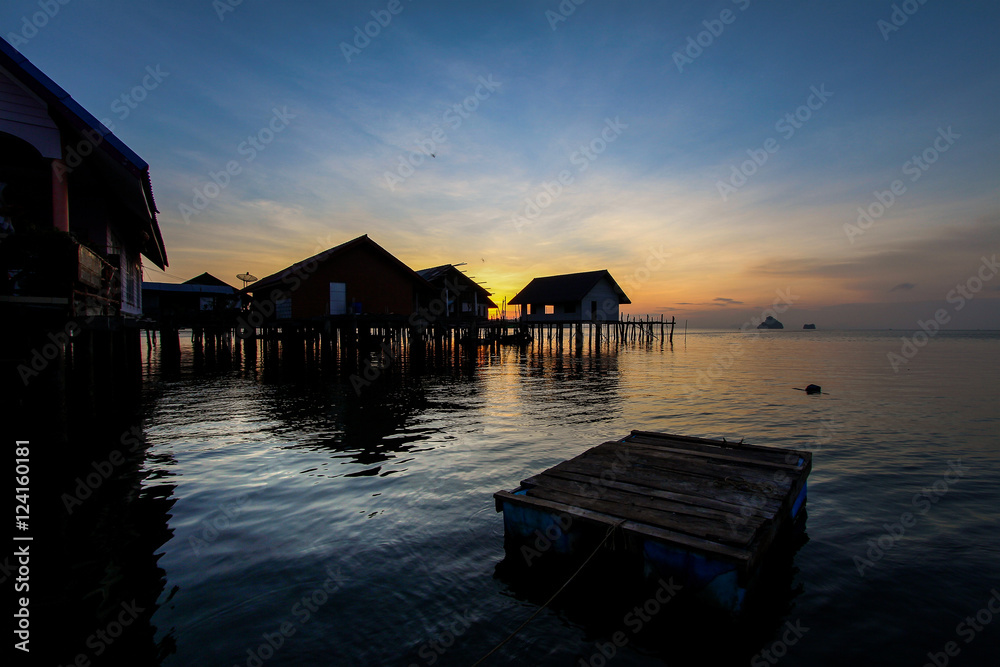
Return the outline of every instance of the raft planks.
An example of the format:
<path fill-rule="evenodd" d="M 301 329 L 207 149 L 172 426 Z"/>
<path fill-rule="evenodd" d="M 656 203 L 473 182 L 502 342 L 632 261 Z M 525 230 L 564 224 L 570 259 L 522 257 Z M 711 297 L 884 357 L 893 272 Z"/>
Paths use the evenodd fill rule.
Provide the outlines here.
<path fill-rule="evenodd" d="M 599 446 L 587 460 L 598 461 L 600 457 L 616 457 L 616 451 L 622 455 L 617 457 L 637 455 L 641 461 L 640 465 L 670 471 L 683 472 L 693 475 L 711 477 L 725 481 L 736 482 L 757 492 L 780 497 L 780 493 L 769 491 L 769 487 L 783 483 L 778 480 L 785 479 L 784 486 L 790 485 L 790 470 L 778 467 L 768 468 L 762 466 L 754 467 L 718 461 L 703 457 L 699 458 L 666 452 L 657 448 L 629 443 L 612 443 L 608 446 Z M 776 470 L 787 472 L 783 477 L 775 474 Z"/>
<path fill-rule="evenodd" d="M 749 553 L 744 549 L 735 548 L 696 538 L 689 535 L 625 520 L 620 526 L 624 530 L 652 537 L 699 552 L 728 558 L 734 561 L 749 561 Z M 531 499 L 505 491 L 500 491 L 494 494 L 497 502 L 507 502 L 516 505 L 551 511 L 556 514 L 566 514 L 572 517 L 606 525 L 610 527 L 622 522 L 622 518 L 556 502 L 535 498 Z"/>
<path fill-rule="evenodd" d="M 621 528 L 675 546 L 736 562 L 744 568 L 754 567 L 789 517 L 793 506 L 811 469 L 811 454 L 806 452 L 639 431 L 618 441 L 606 442 L 521 482 L 523 495 L 502 491 L 495 494 L 499 510 L 501 501 L 542 510 L 553 510 L 604 524 L 623 523 Z"/>
<path fill-rule="evenodd" d="M 614 489 L 644 495 L 669 501 L 678 501 L 672 511 L 697 515 L 724 518 L 740 514 L 741 507 L 737 504 L 662 490 L 657 488 L 613 480 L 601 480 L 602 488 Z M 542 484 L 541 479 L 563 480 L 580 484 L 590 483 L 592 477 L 561 471 L 556 472 L 550 471 L 523 481 L 522 484 L 528 486 Z M 757 508 L 751 508 L 750 513 L 755 516 L 766 516 L 766 512 Z"/>
<path fill-rule="evenodd" d="M 705 498 L 725 501 L 741 507 L 751 504 L 762 504 L 770 509 L 776 509 L 780 506 L 781 498 L 777 491 L 770 490 L 763 485 L 753 486 L 737 476 L 724 477 L 705 475 L 673 468 L 655 461 L 639 459 L 638 463 L 629 466 L 627 475 L 615 477 L 641 485 L 666 491 L 675 491 Z M 612 458 L 602 458 L 598 452 L 591 461 L 568 460 L 545 472 L 552 474 L 563 472 L 574 472 L 589 477 L 592 484 L 600 485 L 602 480 L 609 479 L 608 471 L 612 471 Z"/>

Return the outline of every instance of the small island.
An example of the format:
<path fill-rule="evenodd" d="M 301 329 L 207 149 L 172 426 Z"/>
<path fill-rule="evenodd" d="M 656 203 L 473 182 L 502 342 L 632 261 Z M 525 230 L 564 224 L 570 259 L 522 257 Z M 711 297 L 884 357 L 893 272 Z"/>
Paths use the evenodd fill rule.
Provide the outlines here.
<path fill-rule="evenodd" d="M 757 329 L 782 329 L 784 328 L 783 324 L 772 316 L 767 316 L 767 318 L 757 326 Z"/>
<path fill-rule="evenodd" d="M 803 325 L 803 329 L 806 330 L 815 330 L 817 325 L 809 323 Z"/>

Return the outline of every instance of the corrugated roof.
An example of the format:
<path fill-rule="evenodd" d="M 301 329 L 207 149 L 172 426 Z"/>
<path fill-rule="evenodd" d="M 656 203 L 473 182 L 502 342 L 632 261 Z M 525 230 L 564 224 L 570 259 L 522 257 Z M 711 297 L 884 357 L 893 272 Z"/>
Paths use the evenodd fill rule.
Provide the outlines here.
<path fill-rule="evenodd" d="M 426 280 L 431 283 L 444 279 L 453 272 L 456 278 L 465 282 L 472 286 L 479 294 L 482 298 L 483 304 L 490 308 L 499 308 L 491 299 L 492 294 L 481 285 L 477 283 L 471 278 L 452 264 L 441 265 L 441 266 L 418 270 L 417 273 Z"/>
<path fill-rule="evenodd" d="M 448 264 L 439 266 L 415 271 L 419 275 L 429 282 L 447 274 L 451 268 L 456 268 L 450 264 Z"/>
<path fill-rule="evenodd" d="M 59 86 L 5 40 L 0 37 L 0 66 L 11 74 L 14 78 L 46 104 L 50 113 L 55 115 L 76 132 L 98 133 L 101 139 L 97 144 L 100 154 L 110 161 L 110 165 L 127 173 L 131 179 L 128 187 L 137 186 L 136 199 L 132 200 L 130 208 L 138 214 L 140 209 L 148 219 L 148 228 L 143 230 L 149 237 L 141 252 L 156 265 L 162 269 L 168 266 L 166 252 L 156 217 L 157 212 L 149 175 L 149 165 Z"/>
<path fill-rule="evenodd" d="M 607 270 L 593 271 L 535 278 L 512 299 L 508 303 L 512 305 L 527 304 L 551 304 L 580 301 L 587 295 L 600 280 L 605 279 L 609 282 L 611 287 L 619 296 L 619 304 L 628 304 L 632 303 Z"/>

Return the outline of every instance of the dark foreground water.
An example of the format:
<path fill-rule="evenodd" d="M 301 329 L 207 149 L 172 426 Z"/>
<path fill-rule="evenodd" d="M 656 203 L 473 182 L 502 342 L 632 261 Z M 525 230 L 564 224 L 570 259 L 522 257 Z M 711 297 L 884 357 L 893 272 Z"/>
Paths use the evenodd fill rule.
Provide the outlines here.
<path fill-rule="evenodd" d="M 1000 387 L 997 381 L 1000 333 L 940 333 L 896 372 L 886 358 L 902 344 L 894 332 L 790 332 L 689 334 L 668 345 L 636 346 L 601 353 L 507 348 L 469 362 L 450 360 L 419 376 L 394 367 L 357 394 L 345 376 L 255 365 L 232 368 L 195 361 L 186 345 L 180 372 L 163 373 L 156 353 L 144 361 L 142 435 L 148 448 L 137 474 L 142 481 L 124 506 L 145 508 L 128 523 L 149 552 L 118 557 L 125 572 L 137 558 L 153 592 L 146 629 L 169 665 L 469 665 L 480 659 L 534 613 L 563 581 L 526 582 L 496 573 L 503 551 L 502 515 L 495 513 L 491 494 L 599 443 L 641 428 L 814 451 L 805 537 L 758 615 L 736 626 L 668 605 L 643 621 L 629 615 L 650 593 L 620 591 L 599 571 L 558 597 L 486 661 L 484 665 L 641 665 L 650 664 L 925 665 L 934 657 L 941 665 L 996 665 L 1000 654 Z M 809 383 L 823 385 L 823 396 L 794 390 Z"/>

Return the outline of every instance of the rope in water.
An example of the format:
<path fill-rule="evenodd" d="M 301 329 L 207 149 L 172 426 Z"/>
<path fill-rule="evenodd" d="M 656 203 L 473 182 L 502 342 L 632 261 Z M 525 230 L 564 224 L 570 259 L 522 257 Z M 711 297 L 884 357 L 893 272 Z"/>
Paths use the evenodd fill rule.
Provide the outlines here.
<path fill-rule="evenodd" d="M 472 667 L 476 667 L 481 664 L 515 636 L 525 627 L 559 595 L 577 576 L 597 553 L 608 539 L 626 520 L 622 519 L 610 527 L 602 540 L 580 566 L 558 590 L 543 604 L 509 635 L 498 644 L 490 651 L 472 665 Z"/>

